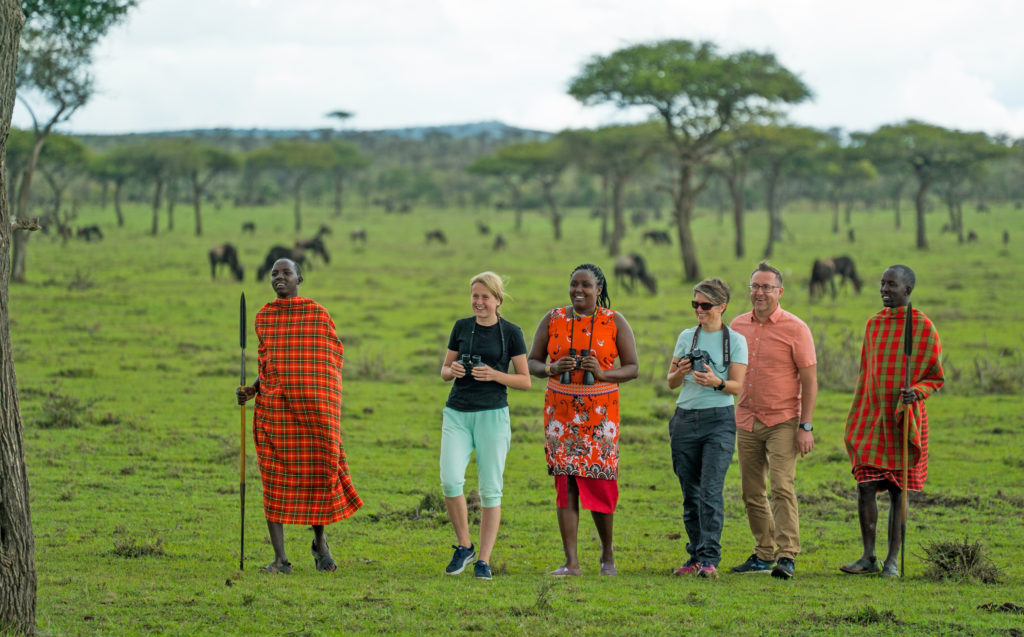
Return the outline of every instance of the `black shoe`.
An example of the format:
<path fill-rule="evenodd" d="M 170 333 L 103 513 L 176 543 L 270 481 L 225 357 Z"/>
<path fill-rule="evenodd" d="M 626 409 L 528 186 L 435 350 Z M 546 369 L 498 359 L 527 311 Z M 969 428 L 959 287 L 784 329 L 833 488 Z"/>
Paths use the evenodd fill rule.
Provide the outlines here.
<path fill-rule="evenodd" d="M 794 559 L 784 557 L 779 559 L 776 565 L 771 571 L 771 575 L 776 578 L 785 579 L 789 579 L 794 576 L 795 568 Z"/>
<path fill-rule="evenodd" d="M 456 575 L 461 573 L 467 565 L 471 564 L 476 558 L 476 553 L 472 544 L 469 548 L 457 545 L 453 545 L 454 553 L 450 562 L 445 571 L 447 575 Z"/>
<path fill-rule="evenodd" d="M 771 572 L 774 565 L 774 561 L 764 561 L 759 559 L 755 552 L 743 563 L 730 569 L 734 573 L 746 574 L 751 573 L 766 573 Z"/>

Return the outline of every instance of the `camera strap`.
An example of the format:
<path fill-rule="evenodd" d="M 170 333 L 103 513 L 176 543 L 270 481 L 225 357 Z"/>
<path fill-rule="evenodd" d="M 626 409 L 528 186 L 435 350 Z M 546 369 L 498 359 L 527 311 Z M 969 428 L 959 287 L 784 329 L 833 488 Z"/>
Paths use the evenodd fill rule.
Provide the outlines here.
<path fill-rule="evenodd" d="M 729 329 L 723 322 L 722 328 L 723 342 L 722 348 L 723 354 L 723 363 L 726 373 L 728 373 L 731 360 L 730 353 L 730 346 Z M 699 324 L 694 333 L 690 351 L 696 349 L 699 335 L 701 331 L 701 327 Z"/>
<path fill-rule="evenodd" d="M 571 350 L 573 347 L 573 339 L 575 328 L 575 321 L 581 320 L 583 316 L 577 316 L 574 309 L 570 308 L 571 315 L 570 316 L 570 331 L 569 346 Z M 594 327 L 598 308 L 595 308 L 595 310 L 591 317 L 590 337 L 588 345 L 588 351 L 593 352 L 592 347 L 594 335 Z M 595 356 L 597 354 L 591 354 Z"/>
<path fill-rule="evenodd" d="M 506 349 L 506 344 L 504 336 L 502 322 L 505 320 L 499 316 L 497 323 L 500 342 L 501 340 L 501 349 L 498 361 L 498 365 L 500 366 L 505 357 Z M 474 317 L 474 319 L 469 344 L 468 352 L 471 356 L 473 353 L 473 344 L 474 342 L 477 323 Z"/>

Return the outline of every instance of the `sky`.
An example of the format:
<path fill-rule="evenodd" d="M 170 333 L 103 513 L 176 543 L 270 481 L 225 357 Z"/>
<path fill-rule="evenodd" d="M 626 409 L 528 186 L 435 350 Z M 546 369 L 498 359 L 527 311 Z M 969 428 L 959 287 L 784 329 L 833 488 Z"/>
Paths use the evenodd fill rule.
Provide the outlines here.
<path fill-rule="evenodd" d="M 725 54 L 747 49 L 771 53 L 810 87 L 814 99 L 789 110 L 790 119 L 802 125 L 864 131 L 912 118 L 947 127 L 1024 137 L 1024 3 L 1019 0 L 770 0 L 517 0 L 513 2 L 463 0 L 141 0 L 125 22 L 112 29 L 96 51 L 93 71 L 98 93 L 60 129 L 71 133 L 121 133 L 206 128 L 340 128 L 366 130 L 498 120 L 516 127 L 549 131 L 642 120 L 647 111 L 623 113 L 610 107 L 584 107 L 567 94 L 567 86 L 589 60 L 627 46 L 664 39 L 710 40 Z M 16 126 L 31 126 L 27 110 L 19 102 L 13 119 Z M 355 113 L 343 123 L 325 116 L 336 109 Z"/>

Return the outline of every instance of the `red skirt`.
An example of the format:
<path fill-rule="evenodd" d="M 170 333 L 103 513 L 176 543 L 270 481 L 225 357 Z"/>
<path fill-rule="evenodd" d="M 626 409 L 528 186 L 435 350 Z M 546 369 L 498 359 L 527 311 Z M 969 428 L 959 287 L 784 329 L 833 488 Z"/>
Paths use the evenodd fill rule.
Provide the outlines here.
<path fill-rule="evenodd" d="M 578 476 L 555 475 L 556 499 L 556 507 L 561 508 L 569 508 L 568 480 L 572 479 L 575 483 L 579 496 L 580 505 L 584 508 L 599 513 L 614 513 L 619 495 L 617 481 L 582 477 Z"/>

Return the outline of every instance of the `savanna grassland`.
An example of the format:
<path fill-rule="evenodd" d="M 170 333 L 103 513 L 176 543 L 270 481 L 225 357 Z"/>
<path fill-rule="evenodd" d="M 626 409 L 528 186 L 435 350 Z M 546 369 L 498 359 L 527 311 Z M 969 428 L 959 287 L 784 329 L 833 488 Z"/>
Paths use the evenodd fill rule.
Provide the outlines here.
<path fill-rule="evenodd" d="M 40 234 L 30 240 L 28 283 L 11 287 L 12 337 L 24 426 L 38 569 L 38 628 L 42 634 L 271 634 L 282 635 L 486 633 L 494 634 L 1021 635 L 1024 615 L 979 609 L 985 604 L 1024 604 L 1024 420 L 1017 395 L 1024 384 L 1024 301 L 1019 293 L 1024 225 L 1009 207 L 967 216 L 980 241 L 963 245 L 936 230 L 946 221 L 941 210 L 928 215 L 930 250 L 915 251 L 909 213 L 896 231 L 891 212 L 855 213 L 856 244 L 830 232 L 828 213 L 793 207 L 785 214 L 790 233 L 772 260 L 787 275 L 783 306 L 807 320 L 819 344 L 820 392 L 815 419 L 816 449 L 798 465 L 803 549 L 793 581 L 725 573 L 717 582 L 669 576 L 684 559 L 679 485 L 671 470 L 666 425 L 674 403 L 663 377 L 677 333 L 695 322 L 676 247 L 643 247 L 635 229 L 623 247 L 642 251 L 659 280 L 659 295 L 628 295 L 612 280 L 611 304 L 631 321 L 641 357 L 640 378 L 622 386 L 621 498 L 616 520 L 618 578 L 598 577 L 598 541 L 589 519 L 581 520 L 580 543 L 585 577 L 556 581 L 543 574 L 562 562 L 551 483 L 545 471 L 541 419 L 543 384 L 510 395 L 514 444 L 506 468 L 503 524 L 492 562 L 494 581 L 442 575 L 454 539 L 443 512 L 438 475 L 441 409 L 450 387 L 438 375 L 452 322 L 470 314 L 468 279 L 486 268 L 506 276 L 510 295 L 502 311 L 530 337 L 545 310 L 567 301 L 569 272 L 580 262 L 597 262 L 611 276 L 612 263 L 597 243 L 597 222 L 574 210 L 566 220 L 564 241 L 554 243 L 549 221 L 529 213 L 521 233 L 513 232 L 511 213 L 438 211 L 393 215 L 354 208 L 339 219 L 307 206 L 305 228 L 329 223 L 330 264 L 307 269 L 301 291 L 330 309 L 345 344 L 343 431 L 353 479 L 367 506 L 327 531 L 340 570 L 331 576 L 315 572 L 306 528 L 287 527 L 285 540 L 296 572 L 289 576 L 262 576 L 256 569 L 273 558 L 262 515 L 258 470 L 248 435 L 245 570 L 239 571 L 239 408 L 232 399 L 238 380 L 238 298 L 245 291 L 250 318 L 272 295 L 268 281 L 255 282 L 255 270 L 269 246 L 294 241 L 290 207 L 208 210 L 203 238 L 193 236 L 186 209 L 178 207 L 178 228 L 151 238 L 147 209 L 130 209 L 126 228 L 114 227 L 112 210 L 85 209 L 78 223 L 100 223 L 104 241 L 60 243 Z M 836 567 L 860 555 L 853 482 L 842 440 L 865 319 L 881 307 L 876 284 L 884 267 L 901 261 L 919 274 L 913 302 L 936 322 L 945 348 L 947 387 L 930 401 L 931 465 L 926 491 L 911 504 L 905 579 L 843 576 Z M 749 309 L 745 285 L 757 258 L 734 259 L 732 226 L 706 211 L 695 222 L 703 274 L 722 276 L 736 291 L 726 319 Z M 998 584 L 927 579 L 923 544 L 964 538 L 981 541 L 1004 576 Z M 852 254 L 866 283 L 863 292 L 810 304 L 806 284 L 814 257 Z M 743 562 L 752 549 L 734 464 L 727 477 L 723 567 Z M 225 240 L 238 245 L 246 271 L 244 283 L 210 276 L 206 250 Z M 748 253 L 757 256 L 764 241 L 764 212 L 748 217 Z M 493 254 L 491 237 L 477 234 L 478 219 L 507 236 L 509 249 Z M 425 244 L 424 232 L 435 227 L 447 232 L 448 245 Z M 366 248 L 352 245 L 347 234 L 358 226 L 368 231 Z M 255 378 L 255 337 L 249 328 L 249 383 Z M 255 235 L 239 234 L 243 221 L 256 222 Z M 466 489 L 477 481 L 472 465 Z"/>

